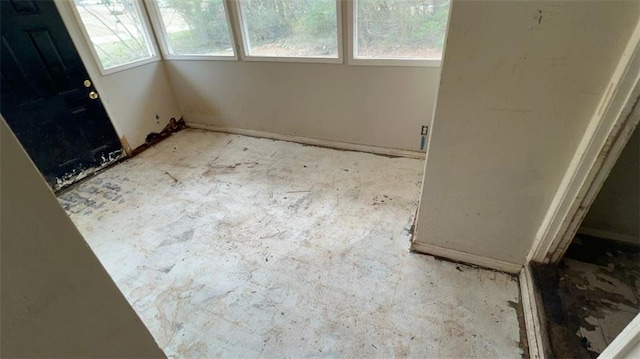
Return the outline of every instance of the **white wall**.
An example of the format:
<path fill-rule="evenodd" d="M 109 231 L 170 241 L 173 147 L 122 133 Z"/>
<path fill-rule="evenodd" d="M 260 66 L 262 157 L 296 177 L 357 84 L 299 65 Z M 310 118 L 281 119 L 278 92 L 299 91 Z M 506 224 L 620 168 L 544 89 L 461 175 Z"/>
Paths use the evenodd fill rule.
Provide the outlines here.
<path fill-rule="evenodd" d="M 168 61 L 167 65 L 178 103 L 187 122 L 251 130 L 407 150 L 420 150 L 420 127 L 429 123 L 432 115 L 439 78 L 439 67 L 427 67 L 350 66 L 345 64 L 280 63 L 205 61 Z"/>
<path fill-rule="evenodd" d="M 578 232 L 627 242 L 640 245 L 640 130 L 636 128 L 588 212 Z"/>
<path fill-rule="evenodd" d="M 152 132 L 160 132 L 168 123 L 171 118 L 180 119 L 182 116 L 174 97 L 166 72 L 165 62 L 157 62 L 104 76 L 98 75 L 92 76 L 96 81 L 96 86 L 102 97 L 105 106 L 119 135 L 126 138 L 125 144 L 129 144 L 130 149 L 135 149 L 144 143 L 147 135 Z M 160 122 L 156 124 L 155 114 L 160 115 Z"/>
<path fill-rule="evenodd" d="M 0 117 L 1 217 L 0 237 L 2 241 L 0 268 L 2 288 L 0 302 L 1 319 L 0 334 L 2 357 L 128 357 L 164 357 L 151 335 L 108 275 L 62 208 L 44 180 L 4 121 Z"/>
<path fill-rule="evenodd" d="M 148 133 L 160 131 L 171 117 L 179 118 L 183 115 L 187 122 L 222 127 L 251 130 L 405 150 L 420 150 L 420 128 L 430 122 L 438 85 L 440 68 L 436 67 L 352 66 L 345 64 L 284 63 L 209 61 L 166 61 L 145 65 L 107 76 L 101 75 L 70 9 L 70 1 L 54 0 L 98 90 L 117 131 L 133 149 L 142 144 Z M 162 122 L 156 126 L 153 116 L 156 112 L 161 116 Z"/>
<path fill-rule="evenodd" d="M 631 1 L 567 2 L 542 1 L 508 2 L 454 0 L 441 77 L 441 82 L 427 156 L 426 171 L 413 248 L 421 251 L 431 246 L 514 264 L 523 264 L 535 235 L 601 96 L 640 15 L 640 2 Z"/>
<path fill-rule="evenodd" d="M 81 34 L 80 27 L 71 11 L 72 1 L 55 0 L 61 16 L 100 96 L 115 128 L 120 137 L 127 152 L 143 144 L 147 135 L 152 132 L 160 132 L 167 124 L 172 117 L 178 119 L 182 117 L 171 88 L 166 70 L 165 63 L 160 61 L 144 65 L 108 75 L 102 75 L 97 64 L 90 51 L 89 44 Z M 160 123 L 156 123 L 154 114 L 160 115 Z"/>

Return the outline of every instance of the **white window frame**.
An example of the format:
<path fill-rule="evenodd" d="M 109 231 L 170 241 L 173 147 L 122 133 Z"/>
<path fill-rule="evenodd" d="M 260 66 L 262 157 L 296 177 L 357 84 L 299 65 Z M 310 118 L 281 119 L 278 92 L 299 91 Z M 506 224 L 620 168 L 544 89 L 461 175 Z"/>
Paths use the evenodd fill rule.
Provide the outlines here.
<path fill-rule="evenodd" d="M 227 0 L 222 0 L 225 12 L 229 34 L 233 51 L 233 55 L 200 55 L 194 54 L 184 55 L 171 53 L 169 48 L 168 37 L 161 15 L 160 9 L 157 0 L 144 0 L 147 7 L 153 28 L 158 39 L 160 49 L 162 53 L 162 57 L 167 60 L 211 60 L 234 61 L 239 61 L 238 47 L 236 44 L 231 21 L 231 14 Z"/>
<path fill-rule="evenodd" d="M 271 56 L 262 56 L 250 55 L 250 41 L 246 22 L 244 21 L 241 0 L 238 0 L 234 2 L 234 14 L 238 22 L 239 31 L 242 53 L 240 58 L 244 61 L 273 62 L 287 62 L 310 63 L 319 63 L 340 64 L 344 64 L 343 47 L 343 31 L 342 24 L 343 20 L 342 13 L 342 0 L 335 0 L 336 5 L 337 47 L 338 57 L 311 57 Z"/>
<path fill-rule="evenodd" d="M 143 3 L 139 0 L 132 0 L 132 3 L 139 15 L 142 25 L 144 38 L 148 45 L 152 56 L 143 59 L 137 60 L 127 63 L 106 69 L 104 67 L 84 23 L 76 6 L 73 0 L 68 0 L 67 2 L 75 19 L 79 26 L 82 36 L 87 44 L 93 58 L 96 63 L 101 74 L 104 76 L 119 72 L 147 64 L 160 61 L 161 59 L 158 49 Z"/>
<path fill-rule="evenodd" d="M 348 65 L 390 66 L 428 67 L 441 67 L 442 59 L 437 60 L 435 59 L 409 58 L 359 58 L 355 57 L 357 50 L 357 38 L 356 34 L 357 24 L 357 10 L 356 1 L 367 1 L 365 0 L 349 0 L 347 11 L 349 21 L 348 22 Z"/>

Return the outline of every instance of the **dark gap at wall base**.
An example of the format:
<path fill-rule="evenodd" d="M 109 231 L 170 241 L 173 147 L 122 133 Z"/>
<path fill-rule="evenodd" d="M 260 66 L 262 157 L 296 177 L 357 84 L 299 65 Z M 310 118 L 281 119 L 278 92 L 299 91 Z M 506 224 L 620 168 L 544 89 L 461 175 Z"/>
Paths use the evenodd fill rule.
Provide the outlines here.
<path fill-rule="evenodd" d="M 173 117 L 160 133 L 153 132 L 147 135 L 146 139 L 144 144 L 129 152 L 128 156 L 124 156 L 104 167 L 94 172 L 86 177 L 60 189 L 55 192 L 56 196 L 59 196 L 75 188 L 79 185 L 117 164 L 118 164 L 143 152 L 145 150 L 153 146 L 167 138 L 173 134 L 187 128 L 184 119 L 176 120 Z"/>
<path fill-rule="evenodd" d="M 362 153 L 363 151 L 352 149 L 342 148 L 337 146 L 316 144 L 311 144 L 299 142 L 300 145 L 307 147 L 316 147 L 329 149 L 347 152 L 358 152 Z M 369 153 L 374 155 L 393 159 L 396 158 L 406 158 L 406 157 L 399 155 L 385 154 L 369 152 L 365 152 L 365 153 Z"/>
<path fill-rule="evenodd" d="M 171 118 L 169 122 L 163 129 L 160 133 L 153 132 L 148 134 L 145 140 L 145 143 L 131 151 L 130 157 L 133 157 L 141 153 L 156 144 L 169 137 L 174 133 L 178 132 L 188 127 L 182 117 L 178 120 L 174 119 L 176 118 Z"/>
<path fill-rule="evenodd" d="M 493 268 L 462 261 L 453 259 L 446 257 L 426 252 L 423 252 L 412 249 L 408 249 L 410 253 L 418 255 L 430 256 L 440 260 L 448 262 L 457 264 L 456 269 L 460 271 L 464 271 L 461 266 L 469 267 L 475 269 L 486 271 L 490 271 L 510 276 L 514 281 L 518 281 L 518 274 L 500 270 Z"/>

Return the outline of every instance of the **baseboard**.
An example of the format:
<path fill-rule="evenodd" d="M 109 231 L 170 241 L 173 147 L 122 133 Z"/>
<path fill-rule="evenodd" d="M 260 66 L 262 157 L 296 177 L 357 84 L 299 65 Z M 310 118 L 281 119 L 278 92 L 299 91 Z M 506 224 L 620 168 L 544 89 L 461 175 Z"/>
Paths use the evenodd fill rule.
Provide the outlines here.
<path fill-rule="evenodd" d="M 261 131 L 224 127 L 220 127 L 211 125 L 187 122 L 187 127 L 197 129 L 241 135 L 293 142 L 310 145 L 345 150 L 370 153 L 388 156 L 401 157 L 420 159 L 425 159 L 425 153 L 420 151 L 413 151 L 365 145 L 337 141 L 279 134 Z"/>
<path fill-rule="evenodd" d="M 411 246 L 411 250 L 418 252 L 448 259 L 455 261 L 471 264 L 486 268 L 514 274 L 518 274 L 522 268 L 522 265 L 471 254 L 464 252 L 440 247 L 428 244 L 417 242 L 412 242 Z"/>
<path fill-rule="evenodd" d="M 582 234 L 584 235 L 617 241 L 633 244 L 640 244 L 640 237 L 635 237 L 630 235 L 622 234 L 610 231 L 604 230 L 599 230 L 597 229 L 580 227 L 578 230 L 578 234 Z"/>
<path fill-rule="evenodd" d="M 535 282 L 529 265 L 528 264 L 523 267 L 520 273 L 519 279 L 524 317 L 525 321 L 528 345 L 531 359 L 545 359 L 551 356 L 546 353 L 551 353 L 548 335 L 546 328 L 546 322 L 543 305 L 540 293 L 536 288 Z"/>

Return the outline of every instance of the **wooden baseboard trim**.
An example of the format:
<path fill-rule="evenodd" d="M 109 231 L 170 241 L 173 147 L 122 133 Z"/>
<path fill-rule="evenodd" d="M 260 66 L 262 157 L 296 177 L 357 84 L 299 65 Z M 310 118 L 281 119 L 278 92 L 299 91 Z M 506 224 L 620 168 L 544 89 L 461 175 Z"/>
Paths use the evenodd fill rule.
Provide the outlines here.
<path fill-rule="evenodd" d="M 413 151 L 373 146 L 349 143 L 337 141 L 311 138 L 305 137 L 279 134 L 261 131 L 224 127 L 219 127 L 211 125 L 197 123 L 187 122 L 187 127 L 196 129 L 255 137 L 272 139 L 330 148 L 353 151 L 370 153 L 388 156 L 421 159 L 425 159 L 425 152 Z"/>
<path fill-rule="evenodd" d="M 522 268 L 522 265 L 471 254 L 455 250 L 440 247 L 428 244 L 417 242 L 412 242 L 411 246 L 411 250 L 421 253 L 428 254 L 456 261 L 470 264 L 494 270 L 505 272 L 512 274 L 518 274 Z"/>
<path fill-rule="evenodd" d="M 528 263 L 522 269 L 520 273 L 519 279 L 524 317 L 525 321 L 528 345 L 531 359 L 545 359 L 551 357 L 546 353 L 550 353 L 550 345 L 546 328 L 546 323 L 543 305 L 541 300 L 541 296 L 537 290 L 531 269 Z"/>

